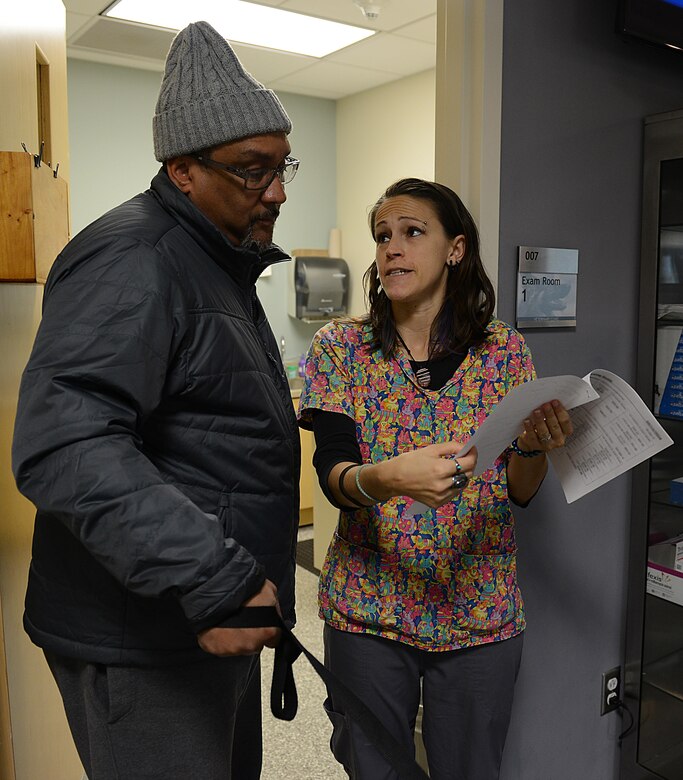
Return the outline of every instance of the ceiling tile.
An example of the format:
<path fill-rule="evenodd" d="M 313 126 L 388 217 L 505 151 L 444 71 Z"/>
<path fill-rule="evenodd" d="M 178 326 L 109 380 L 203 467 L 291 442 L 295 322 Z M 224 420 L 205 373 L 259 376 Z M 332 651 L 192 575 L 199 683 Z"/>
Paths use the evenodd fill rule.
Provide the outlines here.
<path fill-rule="evenodd" d="M 359 7 L 351 0 L 287 0 L 280 6 L 284 9 L 295 11 L 377 30 L 392 30 L 436 13 L 436 0 L 389 0 L 376 19 L 370 19 L 366 18 Z"/>
<path fill-rule="evenodd" d="M 331 62 L 340 63 L 365 68 L 372 68 L 404 76 L 435 67 L 435 50 L 433 46 L 422 41 L 415 40 L 386 33 L 380 33 L 372 39 L 368 39 L 338 51 L 330 55 L 326 59 Z"/>
<path fill-rule="evenodd" d="M 279 95 L 285 92 L 293 94 L 322 99 L 335 101 L 343 98 L 347 96 L 345 92 L 341 91 L 336 91 L 327 85 L 314 85 L 306 86 L 298 85 L 294 87 L 291 85 L 285 85 L 277 81 L 267 85 Z"/>
<path fill-rule="evenodd" d="M 122 22 L 104 17 L 97 17 L 95 22 L 89 27 L 78 32 L 69 42 L 70 47 L 82 47 L 149 59 L 165 60 L 167 54 L 175 32 L 158 28 L 154 28 Z"/>
<path fill-rule="evenodd" d="M 372 88 L 396 79 L 395 74 L 374 70 L 325 61 L 321 61 L 292 75 L 273 82 L 279 88 L 296 92 L 297 87 L 317 87 L 324 85 L 331 91 L 344 96 Z"/>
<path fill-rule="evenodd" d="M 273 80 L 287 76 L 311 65 L 317 62 L 315 58 L 283 52 L 278 52 L 244 44 L 233 43 L 232 47 L 246 70 L 254 75 L 258 80 L 267 85 Z"/>
<path fill-rule="evenodd" d="M 394 34 L 409 38 L 423 41 L 429 43 L 435 47 L 436 45 L 437 19 L 436 14 L 423 19 L 401 27 L 394 30 Z"/>

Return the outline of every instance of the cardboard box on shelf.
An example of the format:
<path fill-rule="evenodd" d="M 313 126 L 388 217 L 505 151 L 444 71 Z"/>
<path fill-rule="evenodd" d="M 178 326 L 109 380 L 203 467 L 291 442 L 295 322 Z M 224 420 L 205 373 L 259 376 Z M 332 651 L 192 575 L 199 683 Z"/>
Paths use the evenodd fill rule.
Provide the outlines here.
<path fill-rule="evenodd" d="M 683 605 L 683 573 L 672 570 L 654 563 L 648 563 L 647 572 L 647 593 L 679 605 Z"/>
<path fill-rule="evenodd" d="M 647 586 L 647 593 L 683 606 L 683 533 L 681 535 L 650 545 L 648 549 Z"/>

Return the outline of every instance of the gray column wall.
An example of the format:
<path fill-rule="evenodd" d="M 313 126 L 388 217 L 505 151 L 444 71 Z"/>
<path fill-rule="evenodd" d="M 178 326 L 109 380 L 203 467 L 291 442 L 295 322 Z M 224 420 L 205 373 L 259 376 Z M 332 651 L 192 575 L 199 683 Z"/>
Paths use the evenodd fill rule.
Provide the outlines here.
<path fill-rule="evenodd" d="M 614 371 L 633 384 L 635 379 L 642 168 L 642 120 L 646 115 L 683 108 L 683 53 L 624 41 L 614 33 L 617 0 L 508 0 L 505 4 L 500 228 L 499 317 L 514 324 L 518 245 L 579 248 L 577 328 L 525 332 L 540 376 L 571 373 L 583 376 L 596 366 Z M 552 473 L 531 506 L 517 512 L 520 578 L 527 607 L 528 626 L 513 719 L 504 761 L 502 780 L 610 780 L 618 777 L 621 718 L 617 713 L 599 716 L 601 673 L 623 662 L 631 482 L 627 474 L 568 506 Z"/>

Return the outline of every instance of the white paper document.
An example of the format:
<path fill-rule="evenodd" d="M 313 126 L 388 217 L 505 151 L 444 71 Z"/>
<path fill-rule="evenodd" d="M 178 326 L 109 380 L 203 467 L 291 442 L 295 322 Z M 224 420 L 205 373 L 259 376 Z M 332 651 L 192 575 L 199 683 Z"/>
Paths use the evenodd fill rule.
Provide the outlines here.
<path fill-rule="evenodd" d="M 599 398 L 574 410 L 571 415 L 574 432 L 568 439 L 565 447 L 552 450 L 549 455 L 562 486 L 568 503 L 572 502 L 630 469 L 674 443 L 635 391 L 620 377 L 608 371 L 597 369 L 585 377 L 599 394 Z"/>
<path fill-rule="evenodd" d="M 554 399 L 561 401 L 566 409 L 572 409 L 598 398 L 598 394 L 589 381 L 572 375 L 544 378 L 525 383 L 514 388 L 500 400 L 472 437 L 468 441 L 459 454 L 466 454 L 472 446 L 477 446 L 478 458 L 475 476 L 492 467 L 495 461 L 514 439 L 523 432 L 523 420 L 528 417 L 534 409 Z"/>
<path fill-rule="evenodd" d="M 504 396 L 458 454 L 463 455 L 476 445 L 478 454 L 475 476 L 492 467 L 496 459 L 523 430 L 523 420 L 542 404 L 557 399 L 570 411 L 574 431 L 564 447 L 552 450 L 549 455 L 569 504 L 670 446 L 673 442 L 635 391 L 620 377 L 604 369 L 595 369 L 583 378 L 570 375 L 538 379 L 518 386 Z M 429 508 L 416 501 L 409 509 L 409 514 L 418 514 Z"/>
<path fill-rule="evenodd" d="M 574 431 L 564 447 L 552 450 L 549 454 L 569 504 L 674 443 L 635 391 L 620 377 L 606 370 L 596 369 L 581 379 L 575 376 L 559 376 L 535 380 L 515 388 L 501 400 L 462 450 L 463 455 L 472 445 L 478 449 L 477 475 L 491 467 L 498 456 L 523 429 L 523 419 L 541 404 L 554 399 L 559 399 L 570 412 Z"/>

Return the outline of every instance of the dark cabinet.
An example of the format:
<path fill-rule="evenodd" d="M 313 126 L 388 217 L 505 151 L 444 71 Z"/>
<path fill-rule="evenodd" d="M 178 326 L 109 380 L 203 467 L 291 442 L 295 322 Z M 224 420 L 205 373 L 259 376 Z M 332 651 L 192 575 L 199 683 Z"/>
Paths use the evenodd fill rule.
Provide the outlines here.
<path fill-rule="evenodd" d="M 644 130 L 644 175 L 637 389 L 675 443 L 635 470 L 629 571 L 624 700 L 635 721 L 623 741 L 621 780 L 644 780 L 648 778 L 683 779 L 683 110 L 647 118 Z"/>

